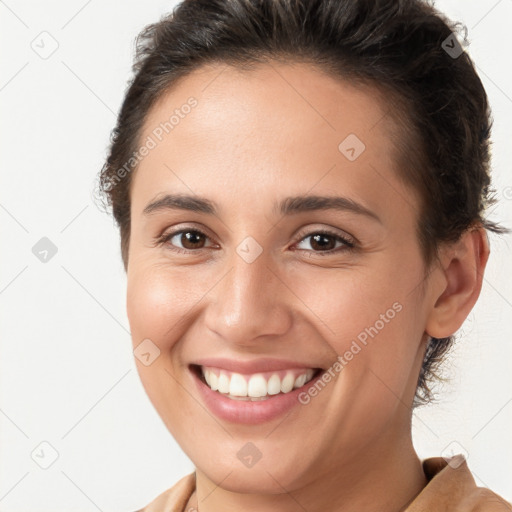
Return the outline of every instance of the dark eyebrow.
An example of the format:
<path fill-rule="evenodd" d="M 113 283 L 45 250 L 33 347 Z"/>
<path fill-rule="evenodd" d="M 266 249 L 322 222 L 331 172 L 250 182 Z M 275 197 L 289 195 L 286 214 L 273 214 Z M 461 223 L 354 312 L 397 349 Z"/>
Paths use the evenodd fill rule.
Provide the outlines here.
<path fill-rule="evenodd" d="M 296 214 L 308 211 L 333 209 L 334 210 L 347 211 L 366 216 L 382 223 L 381 219 L 373 212 L 362 205 L 349 198 L 336 196 L 322 196 L 309 195 L 305 196 L 300 196 L 288 197 L 274 205 L 273 211 L 282 215 L 289 215 Z M 148 204 L 143 211 L 146 216 L 157 211 L 172 209 L 179 209 L 212 215 L 218 215 L 218 209 L 215 203 L 207 199 L 197 196 L 167 194 Z"/>
<path fill-rule="evenodd" d="M 214 203 L 204 198 L 185 195 L 177 195 L 167 194 L 153 201 L 146 206 L 143 211 L 143 215 L 148 215 L 154 212 L 169 209 L 180 209 L 213 215 L 217 215 L 217 209 Z"/>
<path fill-rule="evenodd" d="M 316 210 L 331 210 L 349 211 L 357 214 L 366 216 L 381 223 L 381 219 L 375 213 L 359 203 L 349 198 L 337 196 L 323 196 L 310 195 L 304 196 L 287 197 L 278 204 L 274 206 L 274 213 L 277 209 L 281 215 L 287 215 Z"/>

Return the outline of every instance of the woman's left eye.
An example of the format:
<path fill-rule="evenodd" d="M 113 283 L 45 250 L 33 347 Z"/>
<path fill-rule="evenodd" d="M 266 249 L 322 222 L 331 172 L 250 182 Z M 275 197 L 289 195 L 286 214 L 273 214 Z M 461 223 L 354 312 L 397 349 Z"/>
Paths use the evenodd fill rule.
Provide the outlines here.
<path fill-rule="evenodd" d="M 201 231 L 196 229 L 182 229 L 180 230 L 162 234 L 156 241 L 158 246 L 167 244 L 171 250 L 180 253 L 187 253 L 192 252 L 197 249 L 201 249 L 211 247 L 205 245 L 205 241 L 210 238 Z M 355 248 L 355 243 L 337 234 L 326 231 L 316 231 L 305 236 L 295 245 L 298 246 L 310 238 L 309 244 L 313 252 L 321 255 L 334 253 L 343 250 L 349 250 Z M 311 249 L 297 247 L 301 250 L 311 251 Z M 182 244 L 177 248 L 176 243 Z"/>
<path fill-rule="evenodd" d="M 337 234 L 320 231 L 309 234 L 302 238 L 298 245 L 304 241 L 310 239 L 309 243 L 310 247 L 316 248 L 320 248 L 320 250 L 315 250 L 312 252 L 322 255 L 338 252 L 341 250 L 349 250 L 354 248 L 355 244 L 351 241 Z M 336 243 L 340 244 L 336 248 Z M 301 248 L 299 249 L 303 250 L 305 249 Z"/>

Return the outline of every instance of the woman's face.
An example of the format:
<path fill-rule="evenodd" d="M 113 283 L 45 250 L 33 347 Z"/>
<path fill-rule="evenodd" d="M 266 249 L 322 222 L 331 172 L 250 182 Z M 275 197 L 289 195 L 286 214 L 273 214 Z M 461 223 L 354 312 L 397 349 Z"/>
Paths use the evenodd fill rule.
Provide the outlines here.
<path fill-rule="evenodd" d="M 149 113 L 140 141 L 147 149 L 132 182 L 127 307 L 139 373 L 149 397 L 168 428 L 199 471 L 225 488 L 246 492 L 280 492 L 304 486 L 336 468 L 369 468 L 368 460 L 381 461 L 409 436 L 411 405 L 424 351 L 426 321 L 434 301 L 428 279 L 424 282 L 424 268 L 416 233 L 419 197 L 398 180 L 389 133 L 391 120 L 375 95 L 328 77 L 310 66 L 273 63 L 244 72 L 222 65 L 204 67 L 181 80 Z M 208 369 L 210 384 L 225 391 L 211 390 L 200 377 L 201 367 Z M 261 400 L 240 399 L 248 392 Z M 239 400 L 226 397 L 228 390 Z"/>

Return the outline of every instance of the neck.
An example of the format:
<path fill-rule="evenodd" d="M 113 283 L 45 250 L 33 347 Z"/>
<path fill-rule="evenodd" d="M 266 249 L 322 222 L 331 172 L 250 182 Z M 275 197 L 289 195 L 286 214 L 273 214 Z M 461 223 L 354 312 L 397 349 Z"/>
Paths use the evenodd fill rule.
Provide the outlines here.
<path fill-rule="evenodd" d="M 236 512 L 240 510 L 264 512 L 318 512 L 328 510 L 340 512 L 400 512 L 406 510 L 407 506 L 421 491 L 428 484 L 420 461 L 413 448 L 410 430 L 397 440 L 395 431 L 395 443 L 386 438 L 365 449 L 365 456 L 344 464 L 331 464 L 328 470 L 323 463 L 324 471 L 320 477 L 315 476 L 306 486 L 289 493 L 285 490 L 280 494 L 250 494 L 228 491 L 222 488 L 222 481 L 217 484 L 196 468 L 196 491 L 192 496 L 185 510 L 196 510 L 200 512 Z"/>

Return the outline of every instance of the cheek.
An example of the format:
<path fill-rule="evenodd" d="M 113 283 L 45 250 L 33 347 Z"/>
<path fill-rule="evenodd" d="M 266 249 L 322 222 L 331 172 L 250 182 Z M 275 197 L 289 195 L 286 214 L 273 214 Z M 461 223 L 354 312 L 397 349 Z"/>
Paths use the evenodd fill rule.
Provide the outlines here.
<path fill-rule="evenodd" d="M 184 329 L 187 322 L 187 314 L 192 311 L 203 295 L 197 282 L 190 280 L 190 270 L 186 270 L 180 274 L 165 267 L 152 265 L 153 266 L 141 266 L 128 274 L 127 301 L 127 312 L 130 324 L 134 344 L 139 343 L 141 339 L 149 338 L 157 344 L 162 351 L 168 351 L 174 344 Z"/>
<path fill-rule="evenodd" d="M 319 272 L 303 272 L 292 279 L 294 293 L 299 297 L 309 311 L 308 317 L 318 328 L 322 336 L 331 343 L 339 355 L 346 347 L 347 341 L 359 337 L 364 340 L 365 329 L 374 325 L 378 321 L 378 327 L 381 327 L 380 315 L 389 311 L 387 316 L 393 319 L 396 315 L 396 309 L 392 308 L 393 303 L 402 295 L 397 288 L 399 284 L 390 275 L 390 270 L 384 271 L 379 269 L 355 268 L 337 269 L 330 271 L 323 269 Z"/>
<path fill-rule="evenodd" d="M 338 366 L 337 374 L 343 374 L 344 387 L 359 387 L 357 393 L 365 393 L 370 403 L 387 394 L 402 396 L 414 364 L 424 325 L 415 285 L 421 281 L 421 266 L 390 260 L 386 266 L 347 269 L 328 276 L 318 278 L 294 289 L 315 316 L 315 323 L 324 339 L 338 356 L 342 369 Z"/>
<path fill-rule="evenodd" d="M 172 434 L 179 436 L 180 425 L 166 420 L 174 417 L 192 405 L 188 401 L 188 396 L 176 382 L 181 346 L 178 342 L 190 326 L 194 309 L 194 304 L 198 303 L 205 292 L 200 293 L 200 282 L 193 284 L 187 276 L 194 273 L 189 270 L 179 275 L 164 265 L 144 263 L 139 259 L 128 272 L 127 300 L 127 310 L 134 349 L 144 340 L 148 339 L 158 347 L 159 355 L 148 365 L 144 364 L 135 356 L 136 366 L 143 386 L 150 400 Z M 191 413 L 198 414 L 193 409 Z"/>

